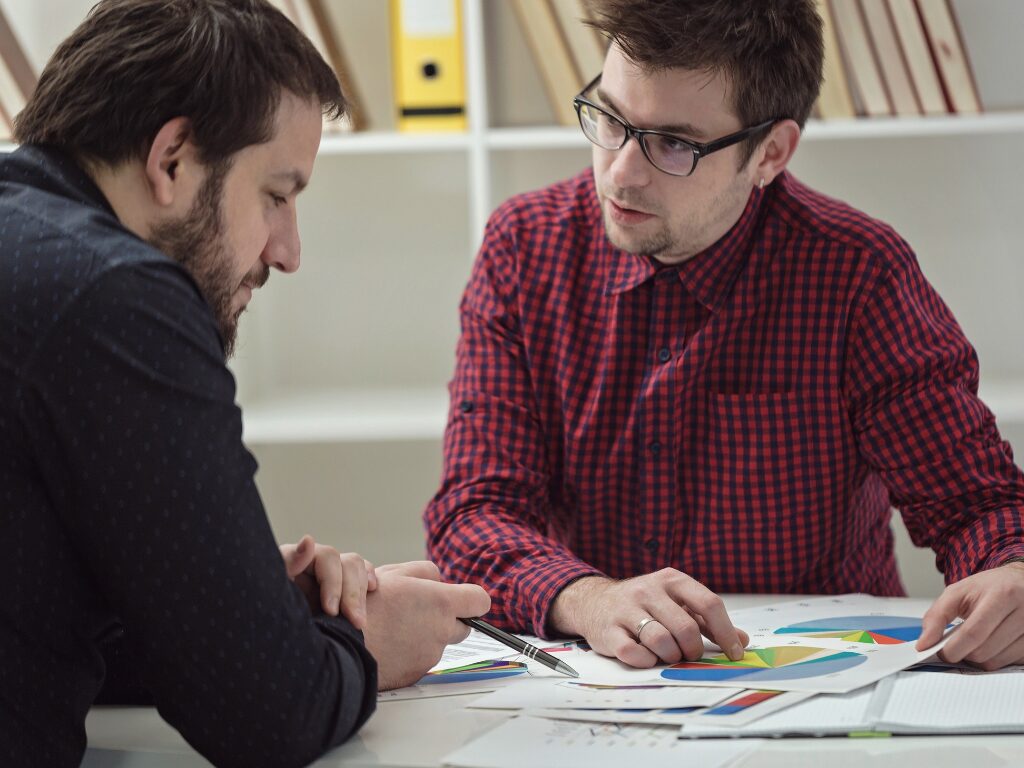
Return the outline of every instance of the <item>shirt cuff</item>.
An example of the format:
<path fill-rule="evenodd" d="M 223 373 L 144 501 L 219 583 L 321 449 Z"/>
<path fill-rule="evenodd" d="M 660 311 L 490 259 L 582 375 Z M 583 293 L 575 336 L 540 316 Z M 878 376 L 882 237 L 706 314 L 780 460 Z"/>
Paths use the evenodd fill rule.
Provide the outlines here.
<path fill-rule="evenodd" d="M 523 609 L 529 612 L 534 634 L 542 638 L 549 639 L 553 637 L 547 626 L 548 616 L 553 603 L 563 589 L 576 580 L 588 576 L 606 576 L 601 571 L 572 556 L 549 558 L 541 563 L 531 562 L 529 569 L 522 577 L 520 595 L 530 603 Z"/>
<path fill-rule="evenodd" d="M 1024 542 L 1020 542 L 1001 547 L 991 553 L 985 561 L 979 571 L 987 570 L 1007 564 L 1008 562 L 1019 561 L 1024 561 Z"/>
<path fill-rule="evenodd" d="M 340 703 L 339 732 L 345 734 L 341 740 L 346 740 L 360 728 L 376 709 L 378 681 L 376 660 L 365 647 L 363 633 L 355 628 L 345 618 L 320 615 L 313 619 L 319 630 L 332 641 L 342 669 L 341 681 L 344 687 L 362 684 L 362 694 L 356 704 L 356 698 L 343 691 Z"/>

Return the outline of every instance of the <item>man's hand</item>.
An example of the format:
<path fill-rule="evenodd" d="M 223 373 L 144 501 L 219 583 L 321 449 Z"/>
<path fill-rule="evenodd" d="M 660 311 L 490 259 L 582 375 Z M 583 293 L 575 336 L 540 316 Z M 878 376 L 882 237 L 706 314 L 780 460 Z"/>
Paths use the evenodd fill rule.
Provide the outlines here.
<path fill-rule="evenodd" d="M 332 547 L 316 544 L 312 536 L 306 535 L 296 544 L 286 544 L 279 547 L 289 577 L 305 594 L 312 610 L 316 610 L 319 605 L 327 615 L 336 616 L 339 612 L 358 629 L 364 629 L 366 624 L 366 595 L 377 588 L 377 579 L 373 566 L 356 553 L 340 553 Z"/>
<path fill-rule="evenodd" d="M 437 567 L 432 563 L 425 561 L 382 566 L 377 569 L 378 583 L 376 590 L 367 596 L 368 619 L 364 633 L 366 647 L 378 662 L 378 688 L 384 690 L 411 685 L 421 678 L 440 658 L 447 644 L 459 642 L 469 634 L 469 628 L 457 619 L 484 615 L 490 609 L 490 597 L 481 587 L 470 584 L 447 584 L 441 582 Z"/>
<path fill-rule="evenodd" d="M 704 652 L 703 635 L 712 640 L 734 661 L 742 658 L 749 636 L 732 625 L 721 598 L 685 573 L 669 568 L 623 581 L 615 581 L 602 577 L 585 577 L 572 583 L 561 592 L 552 605 L 548 625 L 562 636 L 583 636 L 594 650 L 606 656 L 612 656 L 634 667 L 648 668 L 661 661 L 669 663 L 700 658 Z M 655 620 L 644 624 L 637 638 L 637 629 L 647 617 Z"/>
<path fill-rule="evenodd" d="M 998 669 L 1009 665 L 1024 664 L 1024 563 L 1013 562 L 968 577 L 947 587 L 926 613 L 922 622 L 922 633 L 916 645 L 917 650 L 924 650 L 940 640 L 947 625 L 958 616 L 964 621 L 939 654 L 940 658 L 951 664 L 966 661 L 987 671 Z"/>

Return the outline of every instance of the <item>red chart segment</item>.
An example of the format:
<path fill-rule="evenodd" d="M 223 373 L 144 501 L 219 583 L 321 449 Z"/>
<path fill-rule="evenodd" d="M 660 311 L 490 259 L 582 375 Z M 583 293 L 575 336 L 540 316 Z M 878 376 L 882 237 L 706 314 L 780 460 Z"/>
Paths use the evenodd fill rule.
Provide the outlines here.
<path fill-rule="evenodd" d="M 915 641 L 921 634 L 921 618 L 894 616 L 843 616 L 791 624 L 775 630 L 774 635 L 796 634 L 807 637 L 839 639 L 848 642 L 891 645 Z"/>

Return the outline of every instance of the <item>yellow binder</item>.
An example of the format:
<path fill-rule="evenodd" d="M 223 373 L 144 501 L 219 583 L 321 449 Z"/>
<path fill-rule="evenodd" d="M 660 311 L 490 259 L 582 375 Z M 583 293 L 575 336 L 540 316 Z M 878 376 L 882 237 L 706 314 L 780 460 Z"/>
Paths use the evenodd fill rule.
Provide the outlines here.
<path fill-rule="evenodd" d="M 393 70 L 398 130 L 403 131 L 463 131 L 467 127 L 465 107 L 465 85 L 460 4 L 460 0 L 391 0 L 391 18 Z"/>

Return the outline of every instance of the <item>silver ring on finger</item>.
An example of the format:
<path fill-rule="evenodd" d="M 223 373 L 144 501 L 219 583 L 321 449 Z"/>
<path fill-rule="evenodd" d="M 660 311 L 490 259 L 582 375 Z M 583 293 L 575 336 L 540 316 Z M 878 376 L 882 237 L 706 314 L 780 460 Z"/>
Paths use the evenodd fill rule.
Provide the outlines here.
<path fill-rule="evenodd" d="M 641 634 L 644 628 L 649 624 L 658 621 L 651 617 L 646 617 L 639 621 L 635 630 L 635 634 L 637 642 L 641 642 Z"/>

